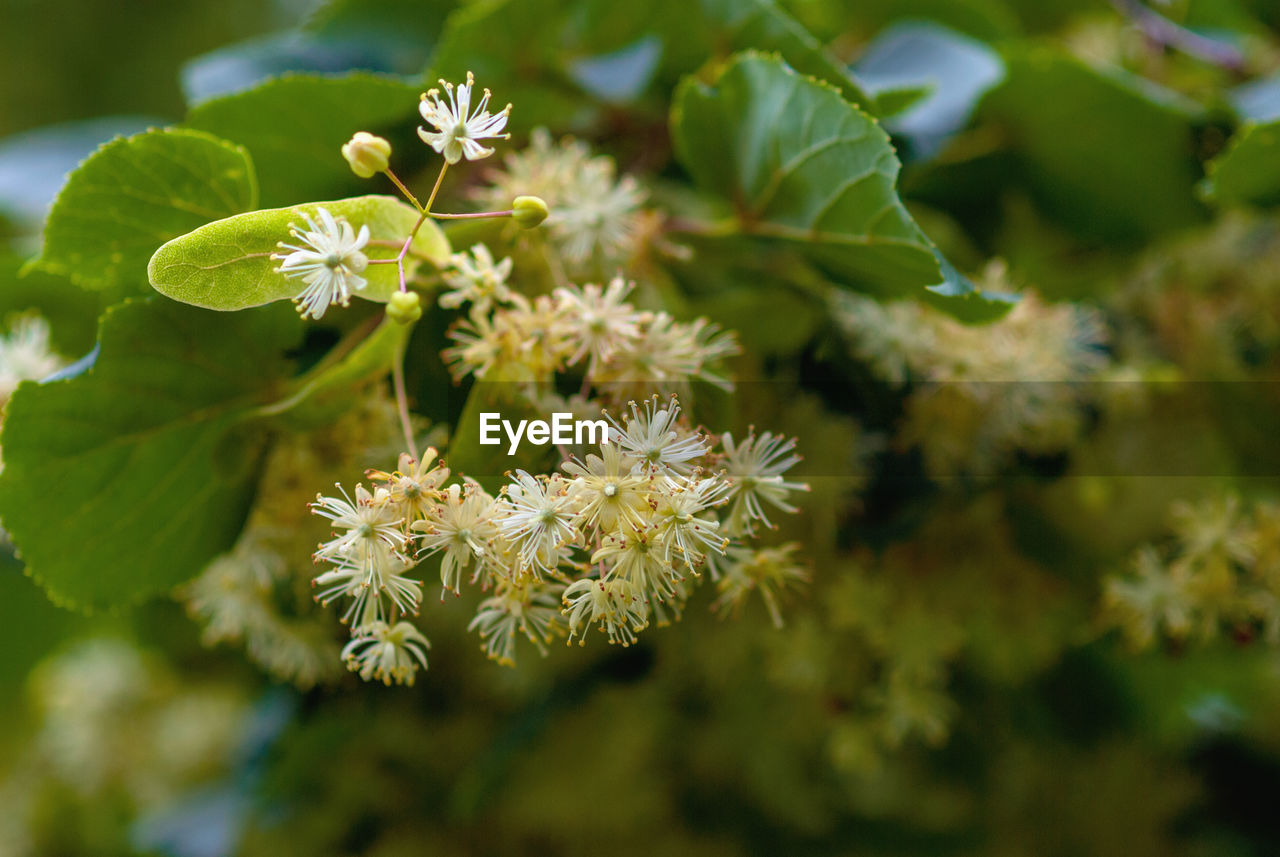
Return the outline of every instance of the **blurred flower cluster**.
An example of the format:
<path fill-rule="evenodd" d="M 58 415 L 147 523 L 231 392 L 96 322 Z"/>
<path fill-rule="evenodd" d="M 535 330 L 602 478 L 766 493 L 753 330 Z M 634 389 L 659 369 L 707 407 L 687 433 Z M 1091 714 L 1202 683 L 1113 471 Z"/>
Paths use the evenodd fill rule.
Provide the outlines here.
<path fill-rule="evenodd" d="M 104 636 L 86 639 L 43 662 L 31 680 L 32 706 L 39 728 L 34 741 L 14 761 L 0 787 L 0 853 L 8 857 L 28 857 L 49 852 L 54 843 L 30 838 L 40 816 L 49 812 L 79 812 L 103 827 L 112 824 L 111 813 L 123 810 L 141 815 L 161 811 L 192 789 L 219 779 L 233 763 L 251 710 L 243 689 L 232 684 L 184 680 L 164 663 L 122 639 Z M 100 839 L 96 845 L 107 850 L 127 848 L 126 843 Z"/>
<path fill-rule="evenodd" d="M 1108 578 L 1105 585 L 1104 621 L 1122 630 L 1133 648 L 1147 648 L 1164 639 L 1170 642 L 1205 642 L 1225 633 L 1246 639 L 1259 636 L 1270 645 L 1280 645 L 1280 504 L 1259 501 L 1246 506 L 1236 494 L 1222 494 L 1195 504 L 1180 502 L 1173 506 L 1171 534 L 1167 542 L 1144 545 L 1133 556 L 1131 571 Z"/>
<path fill-rule="evenodd" d="M 22 315 L 12 322 L 6 335 L 0 336 L 0 404 L 7 400 L 23 380 L 42 380 L 64 366 L 65 362 L 52 350 L 49 340 L 49 324 L 43 317 L 36 315 Z"/>
<path fill-rule="evenodd" d="M 909 389 L 897 443 L 922 450 L 928 472 L 939 477 L 962 475 L 989 477 L 999 474 L 1018 450 L 1043 455 L 1068 449 L 1080 434 L 1086 417 L 1084 405 L 1093 398 L 1094 384 L 1108 364 L 1101 315 L 1077 305 L 1048 303 L 1029 293 L 1002 319 L 986 325 L 967 325 L 918 301 L 885 303 L 840 290 L 832 295 L 832 308 L 836 322 L 849 340 L 851 350 L 883 383 Z M 1001 277 L 999 266 L 987 276 Z"/>
<path fill-rule="evenodd" d="M 567 137 L 556 143 L 544 127 L 532 132 L 527 148 L 503 157 L 503 168 L 489 173 L 490 185 L 474 190 L 473 197 L 486 208 L 506 207 L 516 195 L 533 195 L 544 199 L 551 211 L 546 226 L 555 259 L 560 260 L 568 277 L 625 267 L 635 254 L 645 230 L 643 204 L 647 195 L 632 176 L 618 176 L 612 157 L 591 154 L 587 143 Z"/>

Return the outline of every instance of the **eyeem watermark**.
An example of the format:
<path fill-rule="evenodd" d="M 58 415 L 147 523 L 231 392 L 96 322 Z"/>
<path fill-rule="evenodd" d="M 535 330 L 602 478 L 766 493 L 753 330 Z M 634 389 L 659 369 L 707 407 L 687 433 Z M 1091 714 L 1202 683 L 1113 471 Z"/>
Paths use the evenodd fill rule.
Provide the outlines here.
<path fill-rule="evenodd" d="M 507 455 L 515 455 L 523 440 L 535 445 L 609 444 L 609 427 L 606 420 L 575 420 L 571 412 L 554 412 L 549 423 L 543 420 L 521 420 L 516 424 L 501 418 L 501 414 L 494 412 L 480 413 L 480 445 L 497 445 L 502 443 L 502 433 L 506 436 L 508 443 Z"/>

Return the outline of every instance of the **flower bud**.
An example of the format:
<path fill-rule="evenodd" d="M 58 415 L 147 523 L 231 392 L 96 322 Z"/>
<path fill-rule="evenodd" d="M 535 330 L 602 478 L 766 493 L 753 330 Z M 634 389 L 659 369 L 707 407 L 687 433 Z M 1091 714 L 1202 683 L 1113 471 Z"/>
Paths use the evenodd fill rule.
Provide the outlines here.
<path fill-rule="evenodd" d="M 388 168 L 391 145 L 386 139 L 360 130 L 349 141 L 343 145 L 341 151 L 354 173 L 361 178 L 369 178 Z"/>
<path fill-rule="evenodd" d="M 521 228 L 530 229 L 537 227 L 549 216 L 549 209 L 544 200 L 536 196 L 518 196 L 513 203 L 513 219 Z"/>
<path fill-rule="evenodd" d="M 421 318 L 422 314 L 421 302 L 418 294 L 412 291 L 406 292 L 396 291 L 391 297 L 387 305 L 386 313 L 389 318 L 398 323 L 406 325 L 414 323 Z"/>

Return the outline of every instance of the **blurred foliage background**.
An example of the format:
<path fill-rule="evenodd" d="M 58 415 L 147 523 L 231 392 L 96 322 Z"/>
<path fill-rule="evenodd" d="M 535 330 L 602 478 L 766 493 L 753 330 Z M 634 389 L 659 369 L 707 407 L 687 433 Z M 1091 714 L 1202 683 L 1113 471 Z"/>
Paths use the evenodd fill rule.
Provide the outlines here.
<path fill-rule="evenodd" d="M 1266 855 L 1280 853 L 1275 797 L 1280 778 L 1280 509 L 1277 505 L 1280 342 L 1280 7 L 1269 0 L 778 0 L 686 0 L 633 5 L 599 0 L 333 0 L 329 2 L 0 0 L 0 309 L 8 323 L 33 308 L 50 319 L 55 350 L 71 361 L 93 348 L 96 317 L 112 294 L 82 291 L 54 273 L 17 273 L 39 246 L 43 216 L 69 169 L 113 135 L 180 122 L 247 146 L 258 169 L 264 207 L 359 192 L 336 149 L 356 129 L 384 132 L 410 154 L 416 89 L 470 68 L 513 112 L 514 149 L 538 126 L 582 140 L 642 182 L 659 217 L 630 271 L 656 301 L 736 328 L 745 347 L 734 417 L 797 435 L 813 494 L 775 539 L 801 541 L 814 581 L 775 630 L 759 603 L 729 622 L 694 604 L 682 623 L 648 632 L 636 646 L 526 652 L 515 671 L 489 663 L 465 628 L 467 611 L 427 604 L 433 666 L 413 688 L 384 688 L 332 673 L 300 688 L 255 644 L 212 646 L 190 592 L 91 617 L 53 606 L 9 552 L 0 565 L 0 771 L 0 854 L 481 854 Z M 829 271 L 799 254 L 713 240 L 672 222 L 709 204 L 690 193 L 667 131 L 674 88 L 684 74 L 709 80 L 731 50 L 777 50 L 804 73 L 853 70 L 844 95 L 876 111 L 904 163 L 898 189 L 924 231 L 989 295 L 1022 295 L 1004 318 L 968 326 L 922 299 L 890 302 L 828 287 Z M 279 492 L 294 507 L 300 560 L 319 536 L 302 505 L 320 484 L 354 477 L 388 446 L 386 402 L 371 401 L 276 465 L 315 479 Z M 440 421 L 457 412 L 437 357 L 445 321 L 424 323 L 410 380 L 424 411 Z M 305 597 L 288 627 L 301 654 L 336 651 L 341 631 L 308 615 Z M 382 76 L 324 82 L 355 69 Z M 452 188 L 458 207 L 478 190 Z"/>

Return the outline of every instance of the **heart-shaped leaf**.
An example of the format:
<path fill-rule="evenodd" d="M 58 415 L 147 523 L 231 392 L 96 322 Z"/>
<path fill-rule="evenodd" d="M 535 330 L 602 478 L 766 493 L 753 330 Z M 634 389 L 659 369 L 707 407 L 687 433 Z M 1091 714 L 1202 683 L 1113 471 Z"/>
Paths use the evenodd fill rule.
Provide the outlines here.
<path fill-rule="evenodd" d="M 183 129 L 163 129 L 117 139 L 102 146 L 68 177 L 50 212 L 44 234 L 44 249 L 33 266 L 51 273 L 67 275 L 79 285 L 103 290 L 128 282 L 141 285 L 148 258 L 163 242 L 212 221 L 255 208 L 257 195 L 252 164 L 245 149 L 205 133 Z"/>
<path fill-rule="evenodd" d="M 1009 296 L 983 295 L 943 259 L 906 210 L 895 188 L 900 165 L 889 138 L 873 118 L 844 99 L 839 91 L 818 80 L 801 76 L 777 58 L 747 52 L 735 58 L 711 86 L 688 77 L 677 94 L 671 125 L 677 154 L 698 185 L 730 201 L 735 215 L 729 228 L 713 227 L 706 231 L 732 237 L 743 234 L 786 247 L 805 256 L 839 284 L 885 295 L 927 295 L 933 303 L 953 309 L 963 320 L 978 321 L 1000 316 L 1011 305 Z"/>
<path fill-rule="evenodd" d="M 893 291 L 934 284 L 943 280 L 932 246 L 899 200 L 894 184 L 900 167 L 887 134 L 865 113 L 845 101 L 834 88 L 798 74 L 774 57 L 748 53 L 735 58 L 711 87 L 689 77 L 677 93 L 671 126 L 678 156 L 698 184 L 733 201 L 740 229 L 750 234 L 792 244 L 819 261 L 872 288 Z"/>
<path fill-rule="evenodd" d="M 5 467 L 0 475 L 0 516 L 30 573 L 58 602 L 87 609 L 119 605 L 166 590 L 194 575 L 212 557 L 230 547 L 239 532 L 256 485 L 256 467 L 267 440 L 262 421 L 252 419 L 255 409 L 279 397 L 290 367 L 280 355 L 298 341 L 302 323 L 284 306 L 236 314 L 211 313 L 155 297 L 129 301 L 109 310 L 101 323 L 98 358 L 87 372 L 60 381 L 23 383 L 8 402 L 2 437 Z"/>

